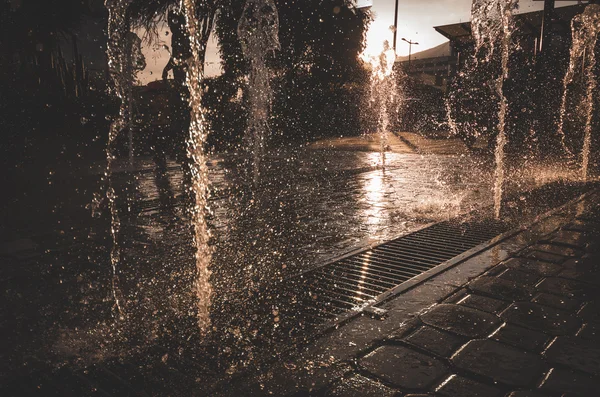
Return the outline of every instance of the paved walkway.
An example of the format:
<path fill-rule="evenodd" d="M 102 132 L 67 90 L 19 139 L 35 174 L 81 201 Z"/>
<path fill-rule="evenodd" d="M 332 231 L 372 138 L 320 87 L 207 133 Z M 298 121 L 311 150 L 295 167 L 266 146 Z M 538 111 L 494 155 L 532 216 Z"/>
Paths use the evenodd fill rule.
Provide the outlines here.
<path fill-rule="evenodd" d="M 236 385 L 228 384 L 222 391 L 221 395 L 358 396 L 534 397 L 541 396 L 596 396 L 600 388 L 600 194 L 591 194 L 584 200 L 566 207 L 471 259 L 381 306 L 387 313 L 385 320 L 362 316 L 325 336 L 295 359 L 286 361 L 268 371 L 256 382 L 241 380 Z"/>

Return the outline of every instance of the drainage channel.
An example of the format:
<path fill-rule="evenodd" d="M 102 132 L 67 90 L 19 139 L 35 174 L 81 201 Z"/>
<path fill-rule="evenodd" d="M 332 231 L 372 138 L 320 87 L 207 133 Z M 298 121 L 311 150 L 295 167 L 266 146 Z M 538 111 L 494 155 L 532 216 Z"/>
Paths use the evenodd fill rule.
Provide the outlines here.
<path fill-rule="evenodd" d="M 475 247 L 509 230 L 513 224 L 490 219 L 444 221 L 382 244 L 344 257 L 302 274 L 294 281 L 295 287 L 293 292 L 287 296 L 286 304 L 282 305 L 284 317 L 290 320 L 290 324 L 281 324 L 284 330 L 295 330 L 298 336 L 303 336 L 337 325 L 342 321 L 383 300 L 392 292 L 427 272 L 434 272 L 437 267 L 443 270 L 441 265 Z"/>

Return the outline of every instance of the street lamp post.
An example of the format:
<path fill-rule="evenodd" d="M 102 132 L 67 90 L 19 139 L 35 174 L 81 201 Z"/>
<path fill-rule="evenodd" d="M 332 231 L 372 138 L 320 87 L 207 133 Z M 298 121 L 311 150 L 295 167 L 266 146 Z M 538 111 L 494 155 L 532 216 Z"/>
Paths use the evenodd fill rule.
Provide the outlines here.
<path fill-rule="evenodd" d="M 414 42 L 405 38 L 403 38 L 401 39 L 409 44 L 409 50 L 408 67 L 409 71 L 411 66 L 411 61 L 412 45 L 416 45 L 420 44 L 418 42 Z"/>
<path fill-rule="evenodd" d="M 396 54 L 397 46 L 397 34 L 398 20 L 398 16 L 399 0 L 395 0 L 394 22 L 393 29 L 393 49 L 395 54 Z"/>

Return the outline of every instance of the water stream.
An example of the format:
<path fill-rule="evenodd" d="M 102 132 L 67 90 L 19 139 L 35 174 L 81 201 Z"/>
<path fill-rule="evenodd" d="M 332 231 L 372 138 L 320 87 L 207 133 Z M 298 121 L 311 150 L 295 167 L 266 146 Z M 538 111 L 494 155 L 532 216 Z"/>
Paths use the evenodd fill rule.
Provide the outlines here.
<path fill-rule="evenodd" d="M 201 333 L 207 333 L 210 326 L 210 308 L 213 290 L 210 281 L 210 272 L 209 267 L 212 255 L 212 250 L 209 244 L 210 236 L 205 214 L 207 210 L 208 192 L 208 171 L 204 149 L 205 143 L 209 132 L 206 127 L 205 112 L 202 103 L 202 88 L 201 84 L 204 73 L 202 61 L 200 55 L 202 50 L 201 31 L 196 13 L 198 0 L 182 0 L 182 8 L 184 13 L 189 34 L 192 56 L 187 65 L 186 83 L 189 90 L 190 119 L 189 134 L 187 141 L 187 150 L 190 160 L 191 188 L 193 201 L 190 209 L 192 224 L 194 229 L 193 240 L 195 250 L 196 274 L 194 289 L 196 297 L 198 325 Z"/>
<path fill-rule="evenodd" d="M 127 127 L 129 115 L 129 87 L 133 84 L 130 80 L 132 77 L 131 73 L 127 73 L 126 63 L 127 54 L 126 47 L 126 39 L 129 29 L 125 16 L 130 0 L 106 0 L 105 5 L 109 12 L 108 27 L 108 36 L 107 53 L 109 69 L 113 84 L 112 88 L 120 101 L 119 113 L 110 125 L 107 148 L 106 147 L 107 164 L 104 176 L 107 184 L 106 196 L 111 220 L 110 232 L 112 240 L 112 245 L 110 251 L 110 260 L 112 268 L 112 291 L 116 308 L 121 316 L 124 314 L 122 302 L 120 298 L 118 270 L 121 254 L 118 239 L 120 228 L 120 221 L 116 203 L 116 193 L 112 183 L 113 165 L 116 155 L 115 143 L 118 136 Z"/>
<path fill-rule="evenodd" d="M 273 0 L 248 0 L 245 5 L 242 16 L 239 22 L 237 31 L 244 56 L 250 63 L 250 72 L 248 86 L 249 107 L 247 124 L 245 136 L 245 141 L 253 156 L 253 177 L 255 184 L 258 180 L 268 136 L 270 130 L 269 123 L 273 93 L 270 85 L 271 71 L 266 63 L 267 56 L 280 48 L 278 36 L 279 26 L 278 12 Z"/>
<path fill-rule="evenodd" d="M 494 187 L 494 210 L 496 218 L 500 218 L 505 172 L 504 168 L 505 146 L 507 142 L 506 129 L 506 118 L 508 111 L 508 102 L 504 92 L 504 83 L 508 76 L 509 68 L 508 64 L 512 46 L 512 35 L 514 30 L 513 11 L 517 8 L 518 0 L 474 0 L 472 7 L 472 17 L 471 26 L 476 45 L 475 50 L 475 57 L 485 49 L 485 61 L 489 62 L 493 57 L 499 42 L 501 53 L 501 71 L 495 83 L 495 89 L 499 99 L 498 120 L 495 153 L 495 161 L 496 165 Z"/>
<path fill-rule="evenodd" d="M 581 78 L 586 90 L 577 109 L 582 112 L 585 119 L 584 135 L 582 151 L 581 174 L 581 179 L 586 181 L 588 174 L 594 102 L 594 94 L 597 87 L 597 79 L 595 73 L 596 61 L 595 50 L 600 28 L 600 5 L 590 4 L 585 9 L 583 13 L 574 17 L 572 21 L 572 40 L 569 66 L 563 80 L 563 91 L 558 128 L 558 132 L 565 152 L 571 157 L 573 153 L 566 143 L 566 134 L 564 130 L 565 122 L 568 115 L 566 110 L 570 88 L 573 84 L 581 67 Z"/>
<path fill-rule="evenodd" d="M 388 41 L 385 41 L 382 52 L 376 57 L 363 54 L 362 57 L 364 61 L 370 64 L 371 72 L 370 100 L 376 114 L 376 126 L 379 131 L 381 164 L 384 168 L 386 164 L 386 151 L 388 150 L 389 142 L 390 113 L 394 105 L 398 89 L 396 82 L 396 75 L 393 69 L 396 57 L 394 49 L 390 48 Z"/>

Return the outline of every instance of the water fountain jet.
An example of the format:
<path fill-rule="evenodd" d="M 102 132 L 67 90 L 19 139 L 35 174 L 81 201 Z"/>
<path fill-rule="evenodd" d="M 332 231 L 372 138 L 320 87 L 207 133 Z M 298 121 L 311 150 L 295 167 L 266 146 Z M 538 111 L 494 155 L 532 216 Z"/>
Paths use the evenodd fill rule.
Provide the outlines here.
<path fill-rule="evenodd" d="M 193 202 L 190 209 L 194 231 L 193 239 L 195 251 L 196 275 L 194 288 L 196 296 L 198 326 L 202 334 L 208 333 L 210 326 L 210 307 L 213 293 L 210 278 L 211 273 L 209 268 L 212 256 L 212 250 L 209 244 L 210 235 L 205 215 L 208 205 L 208 171 L 204 149 L 208 134 L 205 118 L 205 111 L 202 105 L 202 88 L 201 84 L 204 74 L 203 64 L 201 58 L 201 54 L 203 50 L 202 31 L 196 13 L 199 0 L 182 0 L 181 5 L 186 21 L 189 36 L 192 55 L 187 65 L 186 82 L 189 92 L 190 117 L 189 134 L 187 142 L 187 152 L 190 159 L 191 188 L 193 195 Z"/>
<path fill-rule="evenodd" d="M 107 49 L 108 67 L 113 83 L 113 89 L 120 101 L 119 113 L 110 125 L 107 148 L 106 147 L 107 164 L 104 176 L 107 183 L 107 190 L 106 194 L 111 220 L 110 233 L 112 241 L 112 246 L 110 252 L 110 259 L 112 270 L 112 292 L 116 307 L 121 317 L 124 313 L 120 297 L 118 270 L 121 254 L 118 242 L 118 237 L 120 230 L 120 221 L 116 204 L 116 193 L 112 181 L 114 162 L 116 158 L 115 143 L 118 136 L 127 126 L 127 121 L 130 116 L 129 95 L 129 88 L 132 84 L 131 80 L 132 74 L 127 72 L 127 64 L 126 37 L 130 30 L 125 16 L 130 0 L 105 0 L 105 6 L 109 12 L 108 23 L 108 38 Z"/>
<path fill-rule="evenodd" d="M 267 138 L 270 130 L 269 123 L 273 94 L 270 84 L 271 73 L 266 63 L 267 56 L 280 48 L 278 36 L 279 26 L 278 12 L 273 0 L 247 0 L 237 30 L 243 54 L 250 64 L 250 71 L 248 89 L 249 105 L 248 120 L 244 139 L 253 154 L 253 179 L 256 184 L 260 175 L 261 161 L 264 156 Z"/>
<path fill-rule="evenodd" d="M 572 21 L 572 41 L 569 66 L 563 80 L 563 91 L 558 128 L 558 132 L 565 152 L 570 156 L 574 155 L 566 143 L 566 135 L 564 131 L 564 126 L 566 115 L 567 99 L 570 85 L 574 82 L 577 72 L 581 65 L 583 77 L 586 81 L 586 88 L 583 102 L 580 109 L 583 111 L 585 118 L 584 137 L 582 150 L 581 177 L 583 181 L 587 181 L 591 143 L 591 137 L 594 101 L 594 93 L 597 87 L 597 79 L 595 74 L 596 60 L 595 50 L 600 30 L 600 5 L 590 4 L 585 8 L 584 12 L 574 17 Z"/>
<path fill-rule="evenodd" d="M 386 158 L 385 153 L 388 147 L 388 139 L 390 120 L 390 107 L 394 102 L 395 96 L 397 92 L 397 87 L 394 69 L 396 54 L 393 48 L 390 48 L 389 42 L 385 40 L 382 52 L 376 57 L 363 54 L 362 57 L 364 61 L 369 63 L 371 67 L 371 76 L 370 99 L 376 109 L 377 115 L 377 121 L 376 125 L 380 132 L 380 154 L 382 167 L 385 168 L 386 162 Z"/>
<path fill-rule="evenodd" d="M 508 64 L 511 50 L 512 36 L 514 30 L 513 11 L 517 8 L 518 0 L 474 0 L 472 7 L 472 19 L 471 26 L 475 42 L 475 57 L 486 47 L 485 62 L 490 61 L 496 49 L 496 42 L 500 40 L 501 50 L 501 72 L 495 83 L 496 92 L 499 98 L 499 103 L 495 158 L 496 163 L 494 189 L 494 213 L 496 218 L 500 217 L 505 172 L 504 168 L 505 146 L 507 142 L 506 130 L 506 118 L 508 111 L 508 102 L 504 90 L 504 83 L 508 76 Z"/>

